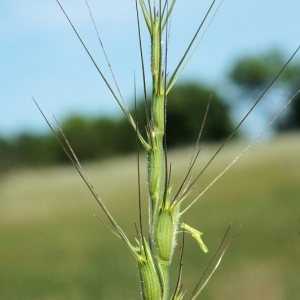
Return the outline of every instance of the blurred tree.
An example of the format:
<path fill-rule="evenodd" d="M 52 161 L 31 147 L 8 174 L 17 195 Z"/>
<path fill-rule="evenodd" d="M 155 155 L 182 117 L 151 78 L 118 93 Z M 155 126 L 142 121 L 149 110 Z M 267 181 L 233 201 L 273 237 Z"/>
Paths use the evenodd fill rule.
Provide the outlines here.
<path fill-rule="evenodd" d="M 80 161 L 87 160 L 91 160 L 100 157 L 111 155 L 116 153 L 114 146 L 115 139 L 115 135 L 117 130 L 117 123 L 112 120 L 108 119 L 100 119 L 102 118 L 94 119 L 93 119 L 76 115 L 67 118 L 61 125 L 65 135 L 69 141 L 74 151 L 78 157 Z M 64 153 L 61 152 L 61 160 L 68 160 Z"/>
<path fill-rule="evenodd" d="M 300 95 L 298 95 L 289 108 L 287 114 L 285 118 L 281 119 L 278 125 L 278 130 L 285 131 L 287 130 L 300 129 Z M 287 73 L 285 76 L 286 87 L 288 91 L 288 95 L 291 97 L 294 93 L 300 89 L 300 63 L 298 60 L 298 63 L 292 63 L 292 64 L 289 68 Z"/>
<path fill-rule="evenodd" d="M 17 165 L 39 165 L 50 164 L 58 162 L 58 158 L 60 150 L 60 148 L 55 139 L 52 135 L 40 135 L 28 134 L 24 133 L 17 137 L 13 142 L 12 147 L 12 152 Z"/>
<path fill-rule="evenodd" d="M 192 83 L 175 86 L 168 96 L 167 127 L 167 134 L 168 142 L 170 146 L 181 144 L 187 144 L 195 141 L 202 125 L 206 109 L 210 99 L 211 99 L 211 103 L 205 123 L 202 138 L 205 140 L 218 140 L 225 137 L 230 134 L 233 129 L 232 125 L 225 102 L 218 96 L 216 92 L 198 84 L 193 83 Z"/>
<path fill-rule="evenodd" d="M 0 138 L 0 174 L 7 170 L 15 165 L 15 154 L 13 150 L 13 148 L 10 142 L 2 138 Z"/>
<path fill-rule="evenodd" d="M 263 88 L 271 81 L 280 69 L 284 64 L 284 60 L 282 54 L 275 50 L 259 56 L 247 56 L 240 59 L 235 63 L 230 73 L 230 77 L 234 83 L 247 90 L 248 93 L 259 88 Z M 282 76 L 281 80 L 285 78 Z"/>
<path fill-rule="evenodd" d="M 241 91 L 243 96 L 236 97 L 239 99 L 247 99 L 251 98 L 256 101 L 257 92 L 263 90 L 274 78 L 285 63 L 285 61 L 283 54 L 276 50 L 272 50 L 257 56 L 247 56 L 242 58 L 237 61 L 229 72 L 229 76 L 232 81 Z M 278 97 L 281 95 L 282 101 L 286 101 L 300 88 L 300 63 L 292 61 L 276 81 L 274 88 L 276 93 L 271 94 L 273 98 Z M 282 116 L 276 126 L 276 130 L 283 130 L 300 128 L 300 111 L 299 96 L 290 106 L 286 114 Z M 273 105 L 268 105 L 264 107 L 262 114 L 266 115 L 273 109 Z M 278 111 L 276 107 L 274 111 Z"/>

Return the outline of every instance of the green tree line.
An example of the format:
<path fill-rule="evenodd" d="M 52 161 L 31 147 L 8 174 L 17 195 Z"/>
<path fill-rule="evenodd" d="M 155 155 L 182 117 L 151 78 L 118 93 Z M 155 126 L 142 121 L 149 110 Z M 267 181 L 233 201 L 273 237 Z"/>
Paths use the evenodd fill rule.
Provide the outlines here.
<path fill-rule="evenodd" d="M 206 109 L 210 98 L 212 99 L 208 117 L 205 123 L 205 129 L 203 135 L 203 140 L 214 140 L 219 139 L 229 134 L 233 127 L 224 102 L 215 92 L 196 84 L 185 84 L 175 88 L 173 92 L 168 96 L 169 105 L 167 129 L 169 147 L 187 144 L 194 142 L 202 125 Z M 73 115 L 64 120 L 61 124 L 65 135 L 69 141 L 81 161 L 97 159 L 132 152 L 136 150 L 136 141 L 135 132 L 124 117 L 118 119 L 100 118 L 90 118 L 77 115 Z M 0 139 L 0 146 L 1 152 L 0 161 L 2 170 L 9 168 L 15 165 L 41 165 L 65 163 L 68 159 L 62 150 L 54 135 L 49 130 L 49 134 L 39 135 L 24 133 L 10 141 Z M 143 128 L 145 123 L 144 108 L 144 101 L 140 100 L 137 104 L 137 108 L 132 108 L 132 115 L 136 114 L 139 121 L 139 127 Z M 59 136 L 59 129 L 57 133 Z"/>
<path fill-rule="evenodd" d="M 216 89 L 210 89 L 198 83 L 185 83 L 174 88 L 168 96 L 167 129 L 167 135 L 168 147 L 190 144 L 196 141 L 198 134 L 203 122 L 208 103 L 210 104 L 201 140 L 208 141 L 213 141 L 221 139 L 227 136 L 232 132 L 234 125 L 230 114 L 233 107 L 238 107 L 240 102 L 246 101 L 250 98 L 255 99 L 253 91 L 263 90 L 276 74 L 284 63 L 284 57 L 277 51 L 272 51 L 258 56 L 251 56 L 243 57 L 236 62 L 228 74 L 231 86 L 239 89 L 239 95 L 234 99 L 229 99 L 217 93 Z M 136 140 L 135 133 L 123 116 L 118 119 L 102 118 L 90 118 L 78 115 L 73 115 L 62 121 L 61 126 L 78 157 L 82 161 L 98 159 L 132 152 L 136 150 Z M 0 172 L 7 170 L 15 166 L 35 165 L 34 166 L 65 163 L 69 160 L 62 150 L 55 137 L 49 130 L 48 134 L 38 135 L 30 133 L 23 133 L 12 140 L 0 138 Z M 300 64 L 292 63 L 289 67 L 276 82 L 285 93 L 286 101 L 300 86 Z M 276 130 L 288 130 L 300 128 L 300 99 L 296 99 L 290 107 L 287 114 L 277 124 Z M 140 99 L 137 103 L 136 108 L 132 108 L 132 115 L 137 115 L 138 124 L 142 130 L 145 125 L 145 99 Z"/>

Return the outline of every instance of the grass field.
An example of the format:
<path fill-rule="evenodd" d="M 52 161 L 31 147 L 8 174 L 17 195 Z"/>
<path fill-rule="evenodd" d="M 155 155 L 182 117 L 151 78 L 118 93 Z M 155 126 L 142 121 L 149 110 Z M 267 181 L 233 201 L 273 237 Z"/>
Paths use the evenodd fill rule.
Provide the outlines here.
<path fill-rule="evenodd" d="M 93 213 L 104 217 L 79 177 L 71 166 L 31 169 L 14 171 L 0 178 L 0 299 L 56 299 L 138 299 L 137 269 L 132 258 L 123 244 L 93 217 Z M 210 250 L 209 254 L 203 255 L 198 246 L 190 237 L 186 236 L 183 271 L 183 285 L 190 291 L 195 285 L 219 243 L 228 225 L 232 222 L 233 230 L 242 224 L 241 231 L 229 249 L 220 267 L 203 294 L 203 299 L 299 299 L 300 291 L 299 253 L 300 239 L 300 134 L 294 134 L 256 145 L 183 217 L 183 221 L 204 232 L 204 239 Z M 94 186 L 130 237 L 135 238 L 134 224 L 138 221 L 137 209 L 136 156 L 128 156 L 85 165 L 86 172 Z M 243 142 L 235 142 L 226 148 L 199 181 L 198 193 L 242 148 Z M 175 180 L 178 184 L 184 174 L 192 148 L 184 148 L 169 154 Z M 199 169 L 210 156 L 215 145 L 207 145 L 200 154 Z M 175 274 L 178 267 L 176 259 L 173 267 Z"/>

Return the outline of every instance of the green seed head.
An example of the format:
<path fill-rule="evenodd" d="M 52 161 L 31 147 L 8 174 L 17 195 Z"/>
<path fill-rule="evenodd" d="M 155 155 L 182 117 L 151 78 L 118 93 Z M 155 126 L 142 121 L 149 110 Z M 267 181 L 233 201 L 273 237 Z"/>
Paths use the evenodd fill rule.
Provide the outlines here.
<path fill-rule="evenodd" d="M 179 215 L 178 213 L 179 209 L 178 206 L 173 206 L 175 207 L 162 208 L 157 219 L 157 227 L 155 232 L 156 236 L 156 244 L 158 251 L 158 257 L 161 264 L 169 265 L 171 260 L 176 241 L 175 237 L 177 232 Z"/>
<path fill-rule="evenodd" d="M 161 299 L 162 293 L 162 288 L 159 275 L 155 266 L 153 258 L 153 254 L 152 254 L 149 246 L 146 240 L 142 241 L 138 241 L 138 247 L 135 252 L 135 256 L 137 261 L 140 275 L 140 279 L 143 298 L 144 299 L 154 300 Z"/>

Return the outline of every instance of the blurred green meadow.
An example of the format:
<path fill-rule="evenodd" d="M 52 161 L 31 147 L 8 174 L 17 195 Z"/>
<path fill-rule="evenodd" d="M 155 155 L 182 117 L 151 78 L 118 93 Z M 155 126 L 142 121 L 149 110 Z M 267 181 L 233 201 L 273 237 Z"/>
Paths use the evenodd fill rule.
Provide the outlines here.
<path fill-rule="evenodd" d="M 121 241 L 107 230 L 93 215 L 104 218 L 95 201 L 72 166 L 61 166 L 35 169 L 19 169 L 0 176 L 0 299 L 56 299 L 139 299 L 138 275 L 134 260 Z M 300 133 L 277 137 L 266 142 L 256 144 L 223 178 L 218 181 L 190 211 L 184 215 L 182 221 L 204 232 L 203 238 L 210 250 L 205 256 L 191 237 L 186 234 L 183 267 L 183 284 L 189 296 L 219 244 L 228 225 L 232 223 L 232 233 L 241 224 L 242 228 L 226 254 L 219 268 L 202 294 L 203 299 L 299 299 L 300 291 L 300 153 Z M 135 223 L 138 223 L 136 156 L 131 155 L 85 164 L 86 174 L 113 214 L 131 238 L 135 237 Z M 245 146 L 245 142 L 235 141 L 225 148 L 200 179 L 196 193 L 202 190 Z M 170 152 L 169 160 L 172 164 L 172 173 L 174 177 L 174 191 L 183 178 L 192 152 L 191 146 Z M 200 170 L 218 145 L 210 144 L 203 146 L 196 169 Z M 177 276 L 179 251 L 177 248 L 173 268 L 174 285 Z M 146 186 L 144 176 L 142 182 L 143 210 L 147 208 L 145 190 Z M 140 168 L 145 171 L 145 165 L 143 160 Z"/>

